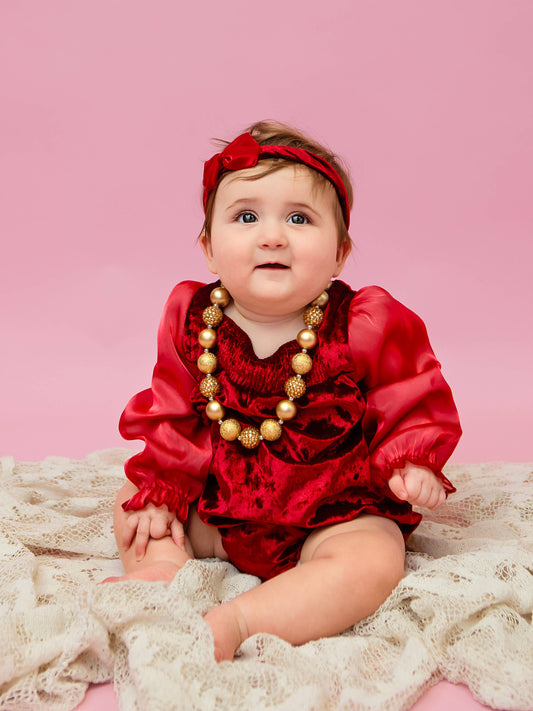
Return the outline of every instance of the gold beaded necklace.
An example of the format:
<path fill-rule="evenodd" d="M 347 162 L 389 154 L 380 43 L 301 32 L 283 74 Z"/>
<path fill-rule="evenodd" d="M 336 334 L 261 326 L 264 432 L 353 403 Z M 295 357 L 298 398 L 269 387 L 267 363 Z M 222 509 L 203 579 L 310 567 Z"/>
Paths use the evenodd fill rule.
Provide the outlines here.
<path fill-rule="evenodd" d="M 206 414 L 209 419 L 219 423 L 221 437 L 227 441 L 239 441 L 247 449 L 255 449 L 262 440 L 275 441 L 281 437 L 284 422 L 293 419 L 298 412 L 294 400 L 302 396 L 307 389 L 303 376 L 311 371 L 313 363 L 308 351 L 316 346 L 318 339 L 315 330 L 322 323 L 323 317 L 322 309 L 328 303 L 329 297 L 327 290 L 330 285 L 304 310 L 303 320 L 306 327 L 299 331 L 296 338 L 301 351 L 292 357 L 291 366 L 295 374 L 285 381 L 284 388 L 287 398 L 279 401 L 275 410 L 277 419 L 267 418 L 261 424 L 259 429 L 252 426 L 242 428 L 238 421 L 232 418 L 224 420 L 225 408 L 214 398 L 220 392 L 220 384 L 213 374 L 217 368 L 217 356 L 209 350 L 215 346 L 217 338 L 216 329 L 223 320 L 223 310 L 231 301 L 230 293 L 221 285 L 210 292 L 211 305 L 204 309 L 202 317 L 206 327 L 199 333 L 198 340 L 204 351 L 199 357 L 197 363 L 199 370 L 205 376 L 200 383 L 199 389 L 203 396 L 207 398 Z"/>

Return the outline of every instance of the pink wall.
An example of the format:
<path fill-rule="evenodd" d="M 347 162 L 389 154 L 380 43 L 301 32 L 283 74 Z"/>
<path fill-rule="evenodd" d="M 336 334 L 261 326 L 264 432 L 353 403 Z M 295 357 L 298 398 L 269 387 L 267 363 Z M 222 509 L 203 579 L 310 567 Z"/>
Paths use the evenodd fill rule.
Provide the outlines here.
<path fill-rule="evenodd" d="M 454 460 L 531 459 L 532 363 L 532 149 L 533 3 L 529 0 L 402 0 L 270 1 L 268 5 L 247 0 L 206 0 L 196 3 L 99 0 L 28 2 L 0 5 L 0 224 L 3 268 L 0 283 L 0 452 L 31 460 L 51 454 L 82 456 L 92 450 L 121 444 L 115 425 L 128 396 L 148 385 L 155 354 L 155 333 L 162 305 L 172 285 L 183 278 L 210 278 L 194 241 L 201 224 L 199 190 L 203 160 L 211 154 L 210 137 L 232 137 L 249 122 L 270 116 L 293 123 L 326 141 L 348 160 L 358 193 L 352 233 L 358 249 L 343 275 L 353 286 L 380 283 L 423 316 L 461 411 L 465 434 Z"/>

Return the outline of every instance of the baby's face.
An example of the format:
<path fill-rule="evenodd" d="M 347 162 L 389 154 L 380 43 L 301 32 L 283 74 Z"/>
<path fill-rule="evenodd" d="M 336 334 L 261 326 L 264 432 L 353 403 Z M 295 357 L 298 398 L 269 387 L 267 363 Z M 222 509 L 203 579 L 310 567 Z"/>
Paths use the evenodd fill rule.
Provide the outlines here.
<path fill-rule="evenodd" d="M 297 164 L 288 166 L 256 180 L 246 180 L 242 178 L 259 173 L 265 168 L 261 166 L 227 174 L 220 183 L 215 198 L 210 241 L 202 237 L 201 244 L 210 270 L 218 275 L 237 305 L 255 313 L 281 317 L 301 310 L 321 292 L 332 278 L 340 273 L 347 255 L 347 246 L 338 247 L 338 235 L 334 209 L 337 198 L 333 186 L 318 187 L 309 168 Z"/>

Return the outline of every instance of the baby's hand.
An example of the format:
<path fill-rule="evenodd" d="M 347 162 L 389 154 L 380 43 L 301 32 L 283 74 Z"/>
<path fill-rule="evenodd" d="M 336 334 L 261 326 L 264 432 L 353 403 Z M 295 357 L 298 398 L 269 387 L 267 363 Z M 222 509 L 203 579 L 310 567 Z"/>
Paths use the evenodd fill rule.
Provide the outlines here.
<path fill-rule="evenodd" d="M 431 470 L 425 467 L 415 465 L 408 462 L 402 469 L 395 469 L 389 481 L 389 486 L 391 490 L 399 499 L 407 500 L 410 504 L 432 509 L 444 502 L 446 498 L 446 494 L 443 485 Z"/>
<path fill-rule="evenodd" d="M 134 542 L 136 559 L 140 562 L 144 557 L 149 539 L 160 539 L 170 535 L 176 545 L 180 548 L 185 549 L 185 536 L 183 524 L 177 519 L 175 513 L 168 510 L 166 506 L 158 507 L 150 504 L 143 509 L 128 512 L 128 517 L 123 530 L 122 545 L 127 550 Z"/>

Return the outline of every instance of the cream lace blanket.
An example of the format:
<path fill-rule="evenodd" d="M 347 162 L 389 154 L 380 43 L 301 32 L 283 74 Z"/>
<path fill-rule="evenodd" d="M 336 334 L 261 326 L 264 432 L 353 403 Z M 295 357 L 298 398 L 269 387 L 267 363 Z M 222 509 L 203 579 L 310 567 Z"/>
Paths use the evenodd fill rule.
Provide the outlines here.
<path fill-rule="evenodd" d="M 467 684 L 477 699 L 497 709 L 533 709 L 533 466 L 524 464 L 454 465 L 446 471 L 459 490 L 438 512 L 429 513 L 410 541 L 405 577 L 386 603 L 370 618 L 341 635 L 295 648 L 273 636 L 257 635 L 244 642 L 237 660 L 215 665 L 210 634 L 201 616 L 212 606 L 258 584 L 257 578 L 241 574 L 229 564 L 213 561 L 190 561 L 171 584 L 130 582 L 97 586 L 104 577 L 121 572 L 112 532 L 111 512 L 115 495 L 123 480 L 122 465 L 128 453 L 122 449 L 97 452 L 83 461 L 50 457 L 41 463 L 17 464 L 8 456 L 0 460 L 0 709 L 71 709 L 82 700 L 88 683 L 114 679 L 121 709 L 128 711 L 244 709 L 323 710 L 408 709 L 424 690 L 441 678 Z"/>

